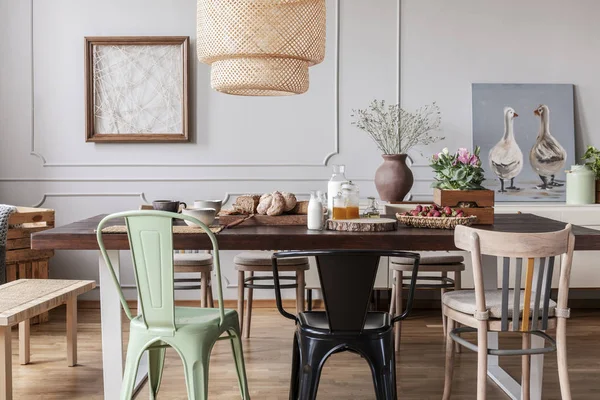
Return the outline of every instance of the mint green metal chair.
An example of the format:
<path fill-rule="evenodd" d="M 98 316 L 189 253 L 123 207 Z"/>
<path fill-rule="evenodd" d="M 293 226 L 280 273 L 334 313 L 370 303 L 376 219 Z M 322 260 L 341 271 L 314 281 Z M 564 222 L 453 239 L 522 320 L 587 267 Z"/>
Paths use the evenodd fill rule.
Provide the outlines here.
<path fill-rule="evenodd" d="M 208 393 L 208 375 L 209 359 L 212 348 L 218 340 L 231 340 L 241 396 L 245 400 L 249 399 L 238 317 L 236 310 L 225 310 L 223 306 L 221 275 L 217 239 L 205 224 L 190 216 L 160 211 L 130 211 L 109 215 L 100 222 L 97 229 L 97 240 L 102 254 L 118 290 L 122 306 L 130 321 L 130 334 L 121 394 L 121 400 L 132 399 L 136 374 L 141 357 L 147 350 L 149 355 L 149 367 L 148 378 L 151 399 L 156 399 L 161 380 L 166 348 L 173 347 L 182 359 L 186 378 L 188 398 L 194 400 L 206 400 Z M 172 231 L 173 219 L 181 219 L 193 222 L 204 230 L 212 242 L 219 308 L 178 307 L 174 305 L 173 239 Z M 109 220 L 125 218 L 133 262 L 139 300 L 138 316 L 132 316 L 103 243 L 102 230 Z"/>

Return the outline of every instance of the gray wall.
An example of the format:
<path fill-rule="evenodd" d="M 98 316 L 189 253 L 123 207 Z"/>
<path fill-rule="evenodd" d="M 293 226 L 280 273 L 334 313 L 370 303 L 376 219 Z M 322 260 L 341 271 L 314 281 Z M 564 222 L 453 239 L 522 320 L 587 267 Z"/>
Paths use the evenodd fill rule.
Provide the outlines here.
<path fill-rule="evenodd" d="M 378 151 L 366 136 L 350 125 L 351 108 L 363 107 L 374 97 L 394 102 L 400 93 L 403 106 L 412 109 L 436 99 L 443 113 L 442 131 L 447 140 L 422 151 L 426 155 L 441 148 L 471 145 L 471 82 L 572 83 L 576 85 L 577 149 L 588 143 L 599 145 L 600 110 L 600 82 L 595 73 L 600 60 L 598 49 L 600 2 L 593 0 L 562 1 L 558 0 L 477 0 L 341 0 L 339 11 L 339 44 L 336 38 L 336 0 L 328 0 L 329 16 L 326 62 L 311 69 L 311 88 L 306 95 L 287 98 L 237 98 L 216 93 L 209 88 L 209 68 L 192 60 L 193 140 L 187 144 L 96 145 L 84 142 L 83 36 L 90 35 L 195 35 L 195 2 L 191 0 L 104 0 L 0 0 L 0 202 L 56 208 L 58 225 L 101 213 L 137 207 L 145 198 L 174 197 L 189 201 L 199 198 L 229 198 L 241 193 L 283 189 L 303 194 L 312 189 L 325 189 L 332 163 L 346 163 L 349 177 L 359 182 L 362 196 L 375 195 L 372 177 L 381 160 Z M 83 252 L 58 252 L 52 266 L 52 277 L 97 278 L 96 254 Z M 413 192 L 418 198 L 430 197 L 430 172 L 419 152 L 414 152 L 416 182 Z M 226 279 L 235 285 L 230 253 L 224 255 Z M 124 285 L 132 284 L 132 276 L 125 273 Z M 235 297 L 233 287 L 225 295 Z"/>

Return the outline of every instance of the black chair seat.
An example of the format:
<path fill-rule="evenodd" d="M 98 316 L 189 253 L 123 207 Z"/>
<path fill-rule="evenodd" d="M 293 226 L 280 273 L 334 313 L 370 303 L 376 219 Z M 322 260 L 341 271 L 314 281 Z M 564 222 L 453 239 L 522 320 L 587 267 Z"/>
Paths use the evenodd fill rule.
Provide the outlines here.
<path fill-rule="evenodd" d="M 301 327 L 314 330 L 321 330 L 325 333 L 329 334 L 330 332 L 329 323 L 326 312 L 322 311 L 310 311 L 308 312 L 301 312 L 298 316 L 298 321 Z M 362 332 L 365 334 L 378 332 L 384 330 L 390 329 L 391 325 L 391 319 L 389 313 L 385 312 L 367 312 L 366 319 Z"/>

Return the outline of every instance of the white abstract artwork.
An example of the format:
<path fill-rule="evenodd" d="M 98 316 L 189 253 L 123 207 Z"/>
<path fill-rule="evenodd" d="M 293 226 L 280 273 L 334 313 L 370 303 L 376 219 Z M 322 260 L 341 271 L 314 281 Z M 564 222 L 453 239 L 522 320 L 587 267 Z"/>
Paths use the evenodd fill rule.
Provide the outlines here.
<path fill-rule="evenodd" d="M 88 130 L 87 137 L 89 141 L 156 141 L 187 140 L 187 51 L 183 51 L 187 44 L 187 37 L 185 43 L 170 44 L 162 42 L 150 43 L 150 38 L 137 38 L 138 42 L 125 43 L 122 38 L 116 38 L 112 43 L 110 38 L 88 38 L 91 42 L 88 64 L 88 105 Z"/>

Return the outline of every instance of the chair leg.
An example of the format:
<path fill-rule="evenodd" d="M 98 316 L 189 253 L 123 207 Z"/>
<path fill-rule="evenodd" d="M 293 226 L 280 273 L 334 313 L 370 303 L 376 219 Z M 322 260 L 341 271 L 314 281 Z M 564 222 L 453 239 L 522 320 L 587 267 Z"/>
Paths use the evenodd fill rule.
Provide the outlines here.
<path fill-rule="evenodd" d="M 395 359 L 395 350 L 392 345 L 392 335 L 387 336 L 377 341 L 373 341 L 368 344 L 366 358 L 371 367 L 377 400 L 397 400 Z"/>
<path fill-rule="evenodd" d="M 393 317 L 395 316 L 395 312 L 396 300 L 395 302 L 396 294 L 396 282 L 394 281 L 395 273 L 394 273 L 392 278 L 393 282 L 392 283 L 392 287 L 390 299 L 390 305 L 389 314 Z"/>
<path fill-rule="evenodd" d="M 478 358 L 477 391 L 477 400 L 486 400 L 487 375 L 488 353 L 488 342 L 487 321 L 480 321 L 478 329 Z"/>
<path fill-rule="evenodd" d="M 148 375 L 149 388 L 151 399 L 156 399 L 159 390 L 162 377 L 163 370 L 165 357 L 166 348 L 157 348 L 155 349 L 149 349 L 148 352 L 149 357 L 148 358 L 149 362 Z"/>
<path fill-rule="evenodd" d="M 30 320 L 28 319 L 19 323 L 18 331 L 19 333 L 19 361 L 21 365 L 27 365 L 30 361 Z"/>
<path fill-rule="evenodd" d="M 11 327 L 5 326 L 0 326 L 0 387 L 4 389 L 0 391 L 0 400 L 12 400 L 12 343 Z"/>
<path fill-rule="evenodd" d="M 443 334 L 445 338 L 447 335 L 447 320 L 443 312 L 442 313 L 442 320 Z M 441 288 L 441 298 L 443 298 L 443 297 L 446 292 L 446 288 Z M 442 278 L 447 278 L 447 272 L 442 272 L 441 275 Z"/>
<path fill-rule="evenodd" d="M 307 307 L 306 305 L 308 311 L 312 311 L 313 307 L 312 301 L 313 303 L 313 299 L 312 295 L 313 293 L 312 289 L 306 289 L 306 299 Z"/>
<path fill-rule="evenodd" d="M 130 337 L 127 352 L 121 390 L 121 400 L 132 400 L 135 385 L 135 381 L 140 360 L 145 350 L 145 348 L 133 338 Z"/>
<path fill-rule="evenodd" d="M 454 367 L 454 342 L 449 334 L 455 327 L 455 322 L 450 318 L 446 316 L 447 322 L 447 331 L 448 333 L 445 339 L 446 341 L 446 350 L 445 373 L 445 380 L 444 385 L 443 400 L 449 400 L 451 395 L 452 384 L 452 380 Z"/>
<path fill-rule="evenodd" d="M 233 355 L 236 366 L 236 372 L 238 377 L 238 381 L 240 392 L 242 399 L 246 400 L 250 400 L 245 366 L 244 360 L 243 349 L 241 339 L 241 335 L 238 326 L 237 328 L 228 332 L 228 334 L 230 337 Z"/>
<path fill-rule="evenodd" d="M 530 400 L 530 355 L 522 355 L 522 366 L 521 389 L 521 400 Z M 523 331 L 522 336 L 522 349 L 530 349 L 531 345 L 531 337 L 529 333 Z"/>
<path fill-rule="evenodd" d="M 305 400 L 316 400 L 318 388 L 322 367 L 331 349 L 331 343 L 315 340 L 311 340 L 308 338 L 301 338 L 299 344 L 302 348 L 300 353 L 305 356 L 300 367 L 300 373 L 299 394 L 298 399 Z"/>
<path fill-rule="evenodd" d="M 201 286 L 201 308 L 207 308 L 208 298 L 207 290 L 208 286 L 209 277 L 209 273 L 205 272 L 201 272 L 201 282 L 200 280 Z"/>
<path fill-rule="evenodd" d="M 454 272 L 454 280 L 455 284 L 454 286 L 454 290 L 461 290 L 462 288 L 462 273 L 461 271 L 458 271 Z M 457 353 L 461 353 L 462 351 L 462 346 L 461 346 L 457 343 L 455 343 L 455 352 Z M 455 323 L 455 328 L 459 327 L 460 325 L 461 324 Z"/>
<path fill-rule="evenodd" d="M 292 365 L 291 374 L 289 396 L 289 400 L 299 400 L 299 386 L 300 372 L 301 362 L 300 357 L 298 339 L 298 335 L 295 331 L 293 342 Z"/>
<path fill-rule="evenodd" d="M 238 306 L 237 308 L 239 320 L 239 326 L 242 327 L 244 319 L 244 296 L 245 290 L 244 285 L 245 275 L 244 271 L 238 271 Z"/>
<path fill-rule="evenodd" d="M 188 396 L 189 400 L 208 400 L 208 385 L 209 365 L 210 349 L 205 346 L 199 346 L 201 347 L 194 352 L 194 357 L 186 358 L 184 351 L 183 360 Z"/>
<path fill-rule="evenodd" d="M 296 273 L 296 281 L 297 285 L 296 292 L 296 310 L 297 314 L 305 310 L 305 299 L 304 295 L 305 291 L 304 292 L 305 286 L 305 270 L 297 270 Z"/>
<path fill-rule="evenodd" d="M 566 337 L 566 324 L 567 320 L 564 318 L 558 318 L 556 331 L 557 359 L 559 378 L 562 400 L 571 400 L 571 392 L 568 371 Z"/>
<path fill-rule="evenodd" d="M 395 307 L 396 315 L 402 314 L 403 310 L 403 273 L 400 271 L 394 271 L 396 286 L 396 305 Z M 402 321 L 398 321 L 395 325 L 395 351 L 397 352 L 400 350 L 401 336 Z"/>
<path fill-rule="evenodd" d="M 243 334 L 246 339 L 250 337 L 251 320 L 252 316 L 253 298 L 253 289 L 248 287 L 247 292 L 246 309 L 245 324 L 243 330 Z M 249 277 L 253 277 L 255 272 L 249 271 Z"/>
<path fill-rule="evenodd" d="M 211 308 L 215 308 L 214 303 L 212 286 L 212 282 L 210 279 L 208 282 L 207 294 L 208 292 L 208 306 Z"/>

